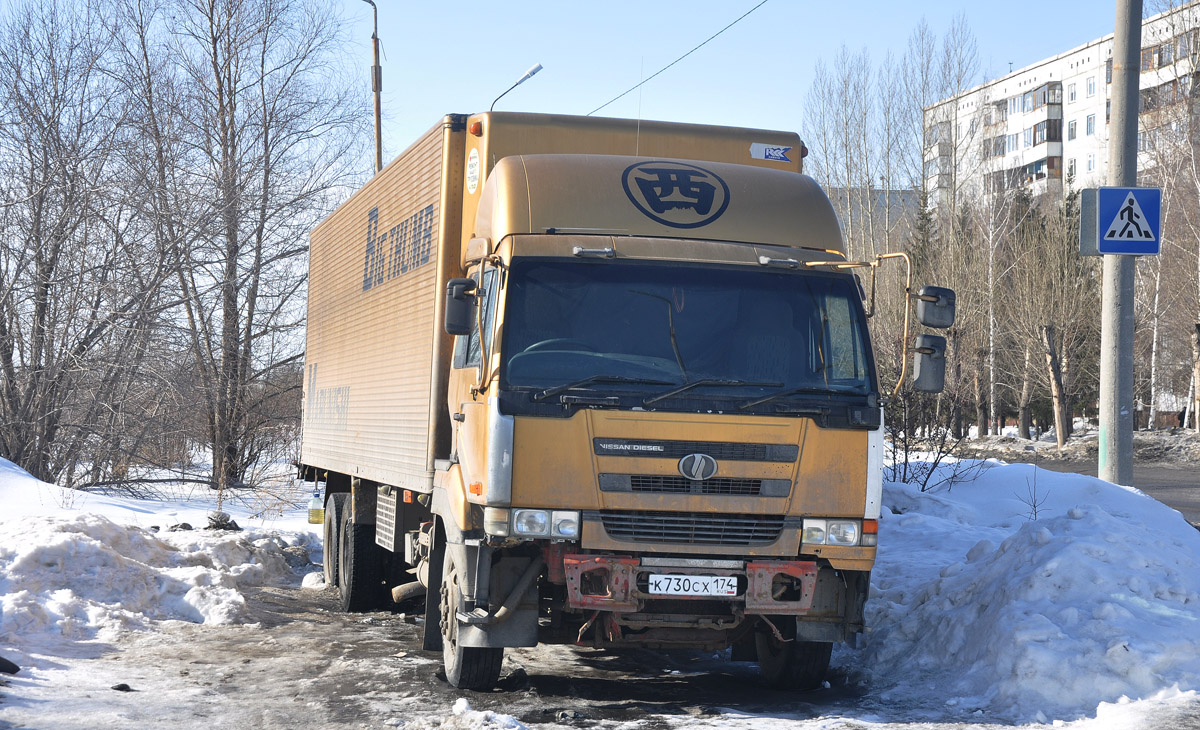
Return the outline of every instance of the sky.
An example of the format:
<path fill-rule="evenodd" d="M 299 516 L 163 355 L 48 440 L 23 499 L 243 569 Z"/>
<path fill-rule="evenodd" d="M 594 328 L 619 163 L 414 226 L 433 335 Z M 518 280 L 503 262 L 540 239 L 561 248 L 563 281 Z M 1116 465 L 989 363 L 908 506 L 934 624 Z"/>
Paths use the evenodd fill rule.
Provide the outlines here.
<path fill-rule="evenodd" d="M 599 3 L 574 0 L 492 0 L 488 2 L 408 2 L 377 0 L 382 53 L 385 162 L 389 160 L 447 113 L 482 111 L 532 66 L 540 62 L 544 70 L 499 101 L 496 110 L 587 114 L 663 68 L 758 4 L 761 0 L 608 0 Z M 1113 32 L 1116 0 L 1074 0 L 983 2 L 868 0 L 856 3 L 800 0 L 769 0 L 731 28 L 636 91 L 601 110 L 598 115 L 803 131 L 805 99 L 817 61 L 831 62 L 843 43 L 852 53 L 867 48 L 874 65 L 883 62 L 889 51 L 897 62 L 914 27 L 924 18 L 940 38 L 956 14 L 964 13 L 977 40 L 983 81 L 1063 52 Z M 364 0 L 342 0 L 350 41 L 361 45 L 364 92 L 369 97 L 371 8 Z M 1148 11 L 1158 0 L 1144 0 Z"/>

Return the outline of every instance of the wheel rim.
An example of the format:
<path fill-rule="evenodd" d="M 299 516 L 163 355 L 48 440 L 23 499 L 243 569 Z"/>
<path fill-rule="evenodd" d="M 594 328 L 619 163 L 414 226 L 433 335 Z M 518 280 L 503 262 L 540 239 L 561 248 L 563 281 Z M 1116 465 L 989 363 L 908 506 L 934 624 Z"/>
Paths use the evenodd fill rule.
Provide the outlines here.
<path fill-rule="evenodd" d="M 451 598 L 457 591 L 457 575 L 452 566 L 448 570 L 444 570 L 441 588 L 441 619 L 440 626 L 445 655 L 451 659 L 455 656 L 457 648 L 457 628 L 456 607 L 452 606 Z M 452 661 L 446 661 L 448 669 Z"/>

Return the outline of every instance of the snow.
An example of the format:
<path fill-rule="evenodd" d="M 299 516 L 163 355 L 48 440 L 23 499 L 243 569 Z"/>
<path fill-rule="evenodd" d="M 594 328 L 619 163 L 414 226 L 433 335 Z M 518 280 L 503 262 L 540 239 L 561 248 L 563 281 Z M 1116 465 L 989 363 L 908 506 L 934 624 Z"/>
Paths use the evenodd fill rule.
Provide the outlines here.
<path fill-rule="evenodd" d="M 1049 472 L 1035 466 L 992 461 L 979 464 L 946 463 L 930 491 L 899 483 L 885 484 L 879 553 L 866 615 L 871 630 L 856 649 L 839 647 L 834 656 L 835 673 L 872 702 L 850 707 L 835 702 L 819 719 L 715 707 L 712 717 L 650 717 L 647 725 L 734 728 L 893 727 L 879 716 L 880 707 L 904 707 L 925 723 L 1089 728 L 1156 727 L 1156 719 L 1195 708 L 1200 687 L 1200 534 L 1175 511 L 1139 492 L 1085 476 Z M 166 641 L 171 625 L 224 626 L 248 624 L 245 592 L 261 586 L 321 589 L 319 544 L 318 527 L 307 524 L 303 492 L 275 511 L 234 498 L 224 505 L 243 531 L 170 530 L 182 521 L 203 528 L 215 501 L 207 489 L 179 489 L 152 501 L 72 492 L 41 482 L 0 459 L 0 655 L 21 665 L 25 681 L 0 687 L 0 726 L 40 727 L 38 704 L 56 696 L 46 687 L 92 672 L 90 662 L 131 642 Z M 396 727 L 518 730 L 527 727 L 509 714 L 475 710 L 465 697 L 452 704 L 415 703 L 386 722 Z M 140 698 L 142 717 L 168 717 L 178 696 L 146 692 Z M 58 706 L 80 718 L 115 700 L 76 694 Z M 616 728 L 642 727 L 641 721 L 602 724 Z M 819 703 L 820 690 L 804 700 Z"/>
<path fill-rule="evenodd" d="M 866 620 L 874 628 L 863 654 L 871 683 L 897 699 L 936 686 L 957 705 L 980 709 L 990 716 L 1025 722 L 1044 717 L 1069 718 L 1094 714 L 1099 703 L 1154 696 L 1162 690 L 1200 688 L 1200 534 L 1175 511 L 1137 491 L 1080 475 L 1052 474 L 1031 465 L 991 465 L 971 481 L 933 494 L 921 494 L 903 484 L 888 484 L 884 496 L 886 511 L 880 526 L 880 551 Z"/>
<path fill-rule="evenodd" d="M 22 666 L 38 666 L 43 655 L 70 656 L 80 641 L 113 641 L 126 631 L 151 629 L 155 622 L 173 620 L 220 625 L 245 620 L 245 587 L 291 584 L 298 579 L 289 561 L 298 562 L 294 548 L 319 550 L 319 539 L 298 516 L 273 520 L 255 518 L 245 509 L 232 509 L 231 516 L 247 528 L 237 532 L 179 528 L 206 526 L 214 498 L 205 492 L 177 492 L 174 499 L 138 500 L 78 492 L 41 482 L 9 462 L 0 458 L 0 498 L 6 516 L 0 528 L 0 654 Z"/>

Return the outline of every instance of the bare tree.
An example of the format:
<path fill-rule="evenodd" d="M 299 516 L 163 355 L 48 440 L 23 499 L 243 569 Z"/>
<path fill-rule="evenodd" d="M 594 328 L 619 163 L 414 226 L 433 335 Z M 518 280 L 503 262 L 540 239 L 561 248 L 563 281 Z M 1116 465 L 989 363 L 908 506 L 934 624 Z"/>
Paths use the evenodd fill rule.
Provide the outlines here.
<path fill-rule="evenodd" d="M 0 29 L 0 106 L 6 110 L 0 134 L 4 205 L 0 226 L 0 408 L 0 450 L 39 478 L 74 480 L 76 466 L 85 462 L 94 472 L 119 467 L 122 437 L 102 427 L 113 413 L 112 404 L 127 393 L 150 333 L 149 328 L 167 266 L 161 252 L 143 245 L 136 234 L 137 222 L 125 199 L 125 182 L 117 153 L 127 131 L 125 103 L 106 68 L 113 30 L 101 3 L 61 1 L 15 6 Z"/>
<path fill-rule="evenodd" d="M 290 398 L 293 419 L 298 416 L 299 380 L 282 374 L 295 372 L 301 358 L 307 232 L 329 208 L 330 198 L 358 181 L 350 152 L 363 136 L 355 134 L 366 117 L 365 95 L 355 100 L 348 76 L 338 64 L 343 46 L 338 21 L 329 4 L 299 0 L 174 0 L 158 18 L 157 32 L 170 40 L 151 49 L 143 39 L 144 116 L 159 119 L 156 147 L 164 150 L 153 177 L 173 199 L 186 196 L 179 184 L 199 193 L 194 230 L 168 218 L 159 234 L 178 248 L 176 278 L 182 303 L 182 327 L 208 423 L 207 439 L 212 451 L 214 481 L 222 487 L 238 483 L 263 452 L 259 434 L 274 418 L 266 404 L 281 397 Z M 165 63 L 179 69 L 172 98 L 154 94 L 149 85 L 155 66 Z M 178 126 L 168 131 L 161 120 L 173 119 Z"/>
<path fill-rule="evenodd" d="M 1045 389 L 1052 393 L 1056 404 L 1056 432 L 1061 446 L 1071 431 L 1072 404 L 1080 382 L 1095 382 L 1095 370 L 1085 370 L 1079 363 L 1097 362 L 1099 331 L 1094 314 L 1100 304 L 1096 261 L 1078 254 L 1078 197 L 1072 193 L 1061 204 L 1049 199 L 1033 200 L 1023 193 L 1015 197 L 1013 261 L 1004 285 L 1009 294 L 1005 325 L 1019 351 L 1040 352 L 1045 362 Z"/>

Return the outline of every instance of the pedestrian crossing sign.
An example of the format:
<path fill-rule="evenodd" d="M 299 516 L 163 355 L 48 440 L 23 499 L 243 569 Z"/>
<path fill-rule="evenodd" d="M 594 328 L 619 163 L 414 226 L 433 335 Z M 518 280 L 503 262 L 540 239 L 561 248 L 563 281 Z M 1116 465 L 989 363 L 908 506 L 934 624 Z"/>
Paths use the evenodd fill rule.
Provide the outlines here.
<path fill-rule="evenodd" d="M 1126 188 L 1102 187 L 1097 190 L 1096 209 L 1097 253 L 1102 254 L 1131 255 L 1159 255 L 1161 242 L 1161 188 Z"/>

